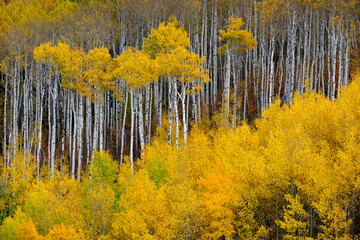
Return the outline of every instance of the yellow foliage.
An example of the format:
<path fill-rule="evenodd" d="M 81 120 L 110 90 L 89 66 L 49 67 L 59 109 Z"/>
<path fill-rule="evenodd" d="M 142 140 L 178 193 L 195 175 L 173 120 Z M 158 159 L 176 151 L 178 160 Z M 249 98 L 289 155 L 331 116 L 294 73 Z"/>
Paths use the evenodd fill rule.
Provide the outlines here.
<path fill-rule="evenodd" d="M 187 33 L 184 29 L 179 28 L 179 23 L 175 17 L 171 17 L 166 25 L 164 22 L 160 23 L 157 30 L 152 29 L 149 37 L 144 39 L 144 44 L 143 48 L 145 53 L 154 58 L 159 54 L 164 54 L 168 53 L 177 48 L 182 47 L 184 48 L 190 46 L 190 40 Z"/>
<path fill-rule="evenodd" d="M 293 240 L 298 239 L 305 239 L 308 231 L 307 227 L 307 223 L 308 217 L 306 211 L 304 210 L 299 198 L 299 196 L 292 197 L 292 196 L 288 194 L 284 196 L 288 203 L 287 207 L 284 211 L 283 221 L 278 221 L 278 223 L 282 229 L 284 229 L 287 234 L 285 235 L 285 239 Z"/>
<path fill-rule="evenodd" d="M 208 73 L 208 71 L 202 68 L 202 64 L 204 63 L 205 59 L 200 57 L 196 54 L 188 50 L 184 47 L 177 47 L 166 54 L 159 54 L 156 59 L 157 69 L 160 75 L 167 77 L 176 77 L 181 83 L 187 82 L 191 82 L 198 79 L 201 79 L 205 82 L 209 82 L 210 80 Z"/>
<path fill-rule="evenodd" d="M 151 83 L 156 80 L 157 80 L 158 76 L 156 74 L 156 67 L 153 60 L 147 55 L 140 51 L 133 48 L 129 48 L 126 50 L 114 60 L 115 62 L 115 69 L 113 73 L 116 78 L 121 78 L 126 81 L 129 87 L 139 90 L 141 87 L 145 87 L 146 85 Z"/>
<path fill-rule="evenodd" d="M 27 222 L 23 221 L 21 225 L 18 230 L 17 234 L 20 240 L 43 240 L 44 238 L 44 237 L 38 234 L 34 225 L 31 219 L 29 220 L 31 221 Z"/>
<path fill-rule="evenodd" d="M 80 240 L 85 239 L 85 238 L 81 232 L 80 233 L 75 231 L 72 227 L 67 227 L 63 224 L 59 225 L 56 225 L 51 228 L 53 229 L 50 229 L 49 234 L 46 235 L 45 239 L 48 240 Z"/>
<path fill-rule="evenodd" d="M 34 49 L 33 53 L 34 55 L 34 59 L 38 61 L 50 63 L 54 68 L 60 72 L 63 81 L 61 86 L 72 89 L 89 98 L 102 100 L 100 95 L 107 89 L 112 90 L 116 90 L 116 83 L 113 79 L 113 60 L 110 55 L 108 49 L 104 48 L 99 49 L 97 48 L 93 49 L 86 53 L 84 51 L 73 48 L 66 43 L 59 42 L 57 46 L 53 46 L 49 43 L 42 44 Z"/>
<path fill-rule="evenodd" d="M 29 152 L 24 156 L 24 151 L 19 151 L 14 158 L 10 163 L 9 167 L 5 169 L 4 178 L 8 180 L 6 182 L 9 188 L 4 189 L 9 196 L 8 200 L 9 200 L 8 204 L 11 212 L 11 209 L 18 205 L 23 205 L 28 196 L 31 186 L 36 180 L 36 167 L 35 158 Z"/>
<path fill-rule="evenodd" d="M 125 211 L 116 214 L 112 226 L 114 230 L 113 233 L 114 237 L 128 239 L 168 239 L 175 233 L 171 227 L 171 222 L 169 222 L 169 206 L 166 197 L 164 188 L 157 189 L 155 183 L 149 179 L 149 176 L 141 170 L 135 177 L 131 179 L 125 191 L 121 195 L 119 204 Z"/>
<path fill-rule="evenodd" d="M 233 187 L 232 182 L 228 177 L 224 176 L 220 173 L 215 174 L 207 174 L 204 178 L 199 180 L 199 182 L 206 190 L 203 195 L 203 199 L 206 210 L 209 215 L 210 219 L 209 225 L 206 231 L 206 236 L 210 239 L 217 239 L 221 236 L 225 236 L 226 238 L 230 238 L 234 231 L 232 224 L 234 220 L 234 214 L 231 208 L 232 206 L 232 202 L 235 196 L 235 192 Z"/>
<path fill-rule="evenodd" d="M 45 235 L 54 224 L 59 224 L 64 223 L 72 226 L 77 229 L 84 227 L 84 220 L 82 214 L 83 210 L 81 202 L 81 193 L 79 190 L 79 184 L 76 180 L 72 179 L 65 175 L 63 176 L 57 171 L 54 178 L 47 180 L 41 181 L 37 184 L 32 186 L 31 192 L 25 204 L 25 209 L 27 213 L 32 219 L 39 232 Z"/>
<path fill-rule="evenodd" d="M 29 221 L 29 217 L 20 209 L 22 208 L 17 208 L 14 215 L 6 218 L 0 227 L 0 239 L 15 240 L 19 240 L 18 231 L 24 222 L 28 222 Z"/>
<path fill-rule="evenodd" d="M 3 1 L 0 1 L 1 16 L 0 17 L 0 34 L 5 33 L 12 28 L 16 26 L 25 26 L 34 21 L 38 20 L 50 23 L 55 23 L 68 14 L 76 9 L 78 5 L 76 2 L 68 0 L 33 0 L 29 1 L 10 1 L 6 6 Z M 35 15 L 37 19 L 33 19 Z"/>
<path fill-rule="evenodd" d="M 231 51 L 235 50 L 240 53 L 244 52 L 247 48 L 253 49 L 253 47 L 257 44 L 257 40 L 253 38 L 251 33 L 246 30 L 240 30 L 244 24 L 244 23 L 241 18 L 235 18 L 231 16 L 229 20 L 230 24 L 227 26 L 225 30 L 219 30 L 221 36 L 219 36 L 219 40 L 221 41 L 225 41 L 227 43 L 218 50 L 222 53 L 223 53 L 225 52 L 227 48 L 230 48 L 230 52 Z"/>
<path fill-rule="evenodd" d="M 179 80 L 183 83 L 186 82 L 191 82 L 198 79 L 201 79 L 205 82 L 211 81 L 207 70 L 203 69 L 202 64 L 204 63 L 205 59 L 192 52 L 187 49 L 190 45 L 190 40 L 185 30 L 179 27 L 179 22 L 172 16 L 167 24 L 163 23 L 160 24 L 157 30 L 152 29 L 149 37 L 144 39 L 144 46 L 143 44 L 144 53 L 155 59 L 155 68 L 157 75 L 161 75 L 167 78 L 175 78 Z"/>
<path fill-rule="evenodd" d="M 167 144 L 166 125 L 158 130 L 158 135 L 146 149 L 134 172 L 124 163 L 117 176 L 117 166 L 108 154 L 100 153 L 95 155 L 92 168 L 92 179 L 80 183 L 56 172 L 54 179 L 43 178 L 37 183 L 35 179 L 35 163 L 33 157 L 25 157 L 21 151 L 11 163 L 9 168 L 4 168 L 2 178 L 3 188 L 2 203 L 12 216 L 7 217 L 0 228 L 0 238 L 14 240 L 19 239 L 18 234 L 39 238 L 38 232 L 46 238 L 64 236 L 76 238 L 115 239 L 263 239 L 305 239 L 309 238 L 328 239 L 352 239 L 352 230 L 356 221 L 354 217 L 358 210 L 358 198 L 360 191 L 360 74 L 347 89 L 341 89 L 338 97 L 333 103 L 323 95 L 305 92 L 302 96 L 296 92 L 292 105 L 282 107 L 278 99 L 251 128 L 245 123 L 233 130 L 222 127 L 221 118 L 216 116 L 192 127 L 188 142 L 184 147 L 179 148 Z M 152 64 L 163 57 L 160 53 L 155 61 L 138 50 L 130 49 L 115 60 L 115 77 L 124 77 L 135 90 L 151 82 Z M 93 71 L 100 75 L 112 72 L 98 60 L 102 58 L 112 61 L 104 48 L 89 52 L 86 62 L 91 64 L 85 70 L 94 67 Z M 174 48 L 168 58 L 180 59 L 187 50 Z M 169 68 L 174 69 L 173 73 L 188 71 L 188 67 L 170 63 Z M 15 205 L 22 206 L 26 214 L 19 209 L 13 214 Z M 54 48 L 49 44 L 41 47 L 50 51 Z M 38 57 L 44 56 L 40 47 Z M 183 63 L 192 58 L 191 53 Z M 127 57 L 138 64 L 128 62 Z M 134 76 L 126 69 L 132 69 Z M 179 81 L 189 81 L 185 78 Z"/>

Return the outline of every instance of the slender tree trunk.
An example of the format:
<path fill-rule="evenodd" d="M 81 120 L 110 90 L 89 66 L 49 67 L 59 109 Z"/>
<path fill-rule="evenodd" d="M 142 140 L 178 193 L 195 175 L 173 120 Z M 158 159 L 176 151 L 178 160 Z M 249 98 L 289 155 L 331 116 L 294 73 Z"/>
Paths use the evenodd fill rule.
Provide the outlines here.
<path fill-rule="evenodd" d="M 217 33 L 218 31 L 218 26 L 217 7 L 217 0 L 215 0 L 213 4 L 213 32 L 212 39 L 213 37 L 212 50 L 212 63 L 213 69 L 212 80 L 211 82 L 213 87 L 212 91 L 213 97 L 213 107 L 215 107 L 217 100 L 218 85 L 217 87 L 218 81 L 217 75 L 218 71 L 217 54 L 218 43 L 217 45 L 218 39 Z"/>
<path fill-rule="evenodd" d="M 92 157 L 94 154 L 94 152 L 98 150 L 99 144 L 98 136 L 99 130 L 99 107 L 100 103 L 98 99 L 96 99 L 94 105 L 94 120 L 93 137 L 93 142 L 92 147 L 93 145 Z"/>
<path fill-rule="evenodd" d="M 338 80 L 337 89 L 339 93 L 341 86 L 342 88 L 343 80 L 343 74 L 344 70 L 343 66 L 344 54 L 345 42 L 343 36 L 343 35 L 340 31 L 340 38 L 338 43 L 339 45 L 338 57 L 339 61 L 338 66 L 339 66 L 338 73 Z"/>
<path fill-rule="evenodd" d="M 42 85 L 41 75 L 40 71 L 41 71 L 40 63 L 39 66 L 39 71 L 38 78 L 36 84 L 36 110 L 37 122 L 36 120 L 37 126 L 37 136 L 38 134 L 37 145 L 36 157 L 37 159 L 37 179 L 39 182 L 40 172 L 40 158 L 42 143 L 42 124 L 43 112 L 43 108 L 42 104 L 43 104 L 44 89 Z"/>
<path fill-rule="evenodd" d="M 98 108 L 100 109 L 98 110 L 99 116 L 99 151 L 102 151 L 104 148 L 104 140 L 105 138 L 104 133 L 105 129 L 104 122 L 104 101 L 99 101 Z M 100 94 L 102 95 L 101 98 L 104 99 L 104 94 Z"/>
<path fill-rule="evenodd" d="M 186 145 L 187 141 L 188 128 L 188 124 L 186 116 L 187 115 L 186 112 L 185 99 L 186 95 L 187 84 L 182 83 L 181 86 L 182 89 L 180 97 L 181 102 L 182 106 L 182 115 L 183 133 L 184 145 Z"/>
<path fill-rule="evenodd" d="M 82 155 L 82 142 L 83 124 L 84 120 L 83 115 L 83 96 L 78 96 L 78 118 L 77 116 L 78 122 L 78 126 L 77 131 L 78 129 L 77 136 L 77 142 L 78 160 L 78 167 L 77 180 L 80 181 L 81 179 L 82 160 L 83 156 Z"/>
<path fill-rule="evenodd" d="M 137 110 L 139 129 L 137 130 L 139 130 L 140 148 L 142 154 L 144 151 L 145 144 L 144 129 L 143 112 L 143 99 L 142 90 L 138 90 L 137 93 Z"/>
<path fill-rule="evenodd" d="M 5 89 L 4 90 L 5 94 L 4 99 L 4 105 L 3 111 L 4 115 L 3 122 L 3 151 L 4 165 L 6 168 L 6 170 L 9 166 L 7 163 L 6 159 L 7 145 L 7 110 L 8 92 L 8 79 L 6 75 L 5 85 Z"/>
<path fill-rule="evenodd" d="M 91 100 L 87 98 L 86 101 L 86 152 L 86 165 L 88 166 L 89 164 L 90 156 L 92 148 L 91 142 L 92 142 L 91 134 L 92 130 L 92 115 Z"/>
<path fill-rule="evenodd" d="M 52 96 L 53 94 L 52 101 L 53 104 L 52 109 L 52 120 L 51 141 L 51 176 L 54 177 L 55 169 L 55 159 L 56 145 L 55 147 L 56 141 L 56 123 L 57 117 L 56 119 L 57 101 L 58 93 L 57 80 L 57 76 L 56 76 L 53 88 L 53 91 Z"/>
<path fill-rule="evenodd" d="M 74 118 L 73 131 L 73 135 L 72 137 L 73 141 L 71 151 L 72 151 L 71 158 L 72 159 L 71 164 L 71 177 L 74 178 L 75 176 L 76 155 L 76 140 L 78 124 L 78 120 L 79 120 L 77 112 L 79 110 L 75 110 L 76 106 L 75 108 L 75 96 L 78 100 L 78 97 L 76 97 L 77 94 L 73 92 L 71 94 L 71 103 L 70 101 L 71 109 Z"/>
<path fill-rule="evenodd" d="M 123 161 L 124 148 L 125 134 L 125 130 L 126 116 L 127 112 L 128 98 L 128 92 L 126 91 L 125 101 L 124 112 L 123 110 L 124 114 L 122 123 L 121 134 L 121 141 L 120 158 L 120 165 L 122 165 Z"/>
<path fill-rule="evenodd" d="M 275 89 L 274 78 L 274 62 L 275 44 L 275 40 L 273 35 L 270 39 L 270 58 L 269 63 L 270 67 L 269 82 L 269 96 L 268 101 L 270 108 L 274 100 L 274 93 Z"/>
<path fill-rule="evenodd" d="M 331 73 L 330 80 L 329 97 L 331 101 L 334 101 L 336 88 L 336 73 L 337 53 L 337 47 L 338 37 L 336 33 L 336 29 L 335 25 L 331 23 L 333 21 L 330 21 L 330 26 L 331 24 L 330 31 L 330 38 L 331 48 L 330 46 L 331 52 Z"/>
<path fill-rule="evenodd" d="M 238 73 L 236 65 L 237 62 L 240 69 L 240 61 L 236 60 L 234 55 L 232 55 L 233 57 L 232 63 L 233 81 L 233 91 L 232 116 L 232 129 L 234 129 L 236 128 L 237 118 L 237 101 L 238 83 Z"/>
<path fill-rule="evenodd" d="M 343 85 L 346 86 L 348 85 L 349 66 L 350 58 L 350 47 L 349 40 L 346 40 L 346 46 L 345 55 L 344 72 L 343 81 Z M 348 39 L 348 36 L 345 37 Z"/>
<path fill-rule="evenodd" d="M 225 62 L 225 76 L 224 83 L 223 98 L 224 106 L 225 118 L 228 124 L 229 121 L 230 105 L 230 85 L 231 67 L 231 54 L 228 47 L 227 47 L 226 51 Z"/>
<path fill-rule="evenodd" d="M 148 138 L 150 126 L 149 126 L 151 122 L 150 115 L 150 111 L 151 106 L 150 101 L 150 97 L 151 93 L 150 92 L 152 88 L 151 89 L 151 85 L 147 84 L 145 91 L 145 127 L 144 132 L 145 144 L 149 144 L 148 139 L 150 138 Z"/>
<path fill-rule="evenodd" d="M 135 99 L 133 91 L 135 90 L 131 89 L 130 88 L 130 92 L 131 108 L 131 121 L 130 138 L 130 151 L 129 156 L 130 154 L 130 161 L 132 174 L 133 174 L 134 158 L 133 154 L 134 142 L 134 126 L 135 110 L 136 102 L 135 104 Z"/>
<path fill-rule="evenodd" d="M 176 130 L 175 137 L 175 141 L 176 147 L 179 147 L 179 117 L 178 110 L 177 91 L 177 84 L 176 79 L 174 79 L 172 84 L 174 85 L 172 94 L 173 96 L 173 107 L 175 118 Z"/>
<path fill-rule="evenodd" d="M 244 86 L 244 90 L 243 111 L 243 120 L 246 120 L 247 100 L 248 101 L 248 69 L 250 69 L 250 66 L 248 66 L 250 56 L 249 51 L 248 49 L 245 56 L 245 73 Z"/>
<path fill-rule="evenodd" d="M 172 130 L 172 115 L 173 115 L 172 111 L 173 107 L 172 92 L 172 86 L 171 79 L 169 76 L 168 87 L 168 119 L 169 123 L 168 136 L 168 142 L 169 146 L 171 144 Z"/>
<path fill-rule="evenodd" d="M 292 102 L 295 77 L 294 79 L 295 65 L 295 50 L 296 28 L 296 22 L 297 20 L 295 10 L 293 10 L 292 17 L 289 23 L 288 42 L 287 48 L 286 67 L 286 79 L 285 86 L 286 102 L 287 104 L 291 104 Z"/>

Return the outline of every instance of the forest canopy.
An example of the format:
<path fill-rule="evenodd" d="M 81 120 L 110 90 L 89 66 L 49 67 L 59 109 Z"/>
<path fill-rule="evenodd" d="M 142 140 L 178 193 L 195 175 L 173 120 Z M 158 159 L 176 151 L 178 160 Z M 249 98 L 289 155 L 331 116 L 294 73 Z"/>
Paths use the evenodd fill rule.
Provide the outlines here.
<path fill-rule="evenodd" d="M 357 239 L 360 233 L 359 220 L 359 176 L 358 165 L 360 83 L 359 48 L 360 4 L 358 0 L 178 0 L 0 0 L 0 170 L 0 239 L 318 239 Z"/>

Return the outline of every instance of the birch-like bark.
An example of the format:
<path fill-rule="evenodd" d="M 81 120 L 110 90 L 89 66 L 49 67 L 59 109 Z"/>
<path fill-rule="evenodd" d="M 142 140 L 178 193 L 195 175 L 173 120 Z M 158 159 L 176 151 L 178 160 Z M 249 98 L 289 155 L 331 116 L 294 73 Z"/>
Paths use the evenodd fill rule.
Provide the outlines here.
<path fill-rule="evenodd" d="M 115 142 L 116 154 L 116 158 L 119 158 L 120 156 L 120 151 L 121 127 L 122 122 L 121 117 L 122 114 L 121 109 L 121 104 L 116 98 L 115 107 L 115 115 L 116 113 L 115 122 Z"/>
<path fill-rule="evenodd" d="M 345 55 L 344 72 L 343 81 L 343 85 L 346 86 L 348 85 L 349 67 L 350 57 L 350 47 L 349 40 L 346 40 L 346 46 Z"/>
<path fill-rule="evenodd" d="M 159 111 L 161 106 L 159 106 L 159 80 L 156 81 L 155 80 L 153 85 L 154 91 L 154 103 L 155 113 L 156 125 L 159 125 L 160 127 L 161 117 Z"/>
<path fill-rule="evenodd" d="M 9 159 L 14 159 L 16 155 L 18 146 L 18 125 L 19 107 L 19 103 L 20 79 L 18 66 L 17 59 L 15 62 L 14 72 L 15 70 L 14 77 L 12 83 L 12 87 L 13 91 L 12 96 L 12 135 L 12 147 L 11 145 L 12 152 L 9 156 Z M 14 163 L 14 167 L 15 169 L 15 165 Z"/>
<path fill-rule="evenodd" d="M 207 4 L 207 0 L 204 0 L 202 5 L 203 5 L 202 23 L 201 42 L 201 53 L 200 53 L 205 59 L 203 66 L 204 69 L 208 69 L 208 41 L 209 43 L 208 36 L 208 27 Z M 209 89 L 210 85 L 210 82 L 206 83 L 205 84 L 205 103 L 207 114 L 209 109 L 210 103 L 210 93 Z M 197 121 L 193 118 L 196 123 Z M 195 99 L 195 95 L 193 99 L 194 100 Z M 194 104 L 196 107 L 196 103 L 194 103 Z"/>
<path fill-rule="evenodd" d="M 177 90 L 177 83 L 175 78 L 173 82 L 174 87 L 173 92 L 173 103 L 175 118 L 176 130 L 175 137 L 175 141 L 176 147 L 179 147 L 179 116 L 178 109 Z"/>
<path fill-rule="evenodd" d="M 171 79 L 169 76 L 168 87 L 168 119 L 169 123 L 168 136 L 168 142 L 169 146 L 171 144 L 172 130 L 172 120 L 173 112 L 172 114 L 173 109 L 172 90 L 172 86 Z"/>
<path fill-rule="evenodd" d="M 121 141 L 120 158 L 120 165 L 122 165 L 123 161 L 124 148 L 125 136 L 125 129 L 126 117 L 128 102 L 128 91 L 126 91 L 125 101 L 124 110 L 124 114 L 122 123 L 121 134 Z"/>
<path fill-rule="evenodd" d="M 218 25 L 217 6 L 217 0 L 215 0 L 213 4 L 213 33 L 212 37 L 213 41 L 212 46 L 212 66 L 213 68 L 212 81 L 211 81 L 213 89 L 212 88 L 213 103 L 213 107 L 216 105 L 217 99 L 218 85 L 217 87 L 218 81 L 217 75 L 218 71 L 218 65 L 217 52 L 218 46 L 217 48 L 218 38 L 217 34 L 218 32 Z"/>
<path fill-rule="evenodd" d="M 139 128 L 138 129 L 139 134 L 140 146 L 141 153 L 145 152 L 144 151 L 145 144 L 144 129 L 143 111 L 143 99 L 142 90 L 138 90 L 137 93 L 137 112 Z"/>
<path fill-rule="evenodd" d="M 64 154 L 65 148 L 65 137 L 66 131 L 65 133 L 66 126 L 66 122 L 65 118 L 66 114 L 66 100 L 65 93 L 63 90 L 62 99 L 62 113 L 60 117 L 62 119 L 61 122 L 61 156 L 60 169 L 62 174 L 63 172 L 63 166 L 65 158 L 65 152 Z"/>
<path fill-rule="evenodd" d="M 70 166 L 71 165 L 72 155 L 72 147 L 73 141 L 72 136 L 73 130 L 73 114 L 71 102 L 72 102 L 71 97 L 72 99 L 72 92 L 69 88 L 67 91 L 67 126 L 66 133 L 68 141 L 68 148 L 69 152 L 68 159 Z M 71 166 L 70 167 L 69 170 L 71 173 Z"/>
<path fill-rule="evenodd" d="M 297 55 L 296 60 L 296 81 L 294 85 L 294 87 L 297 86 L 295 90 L 295 87 L 293 91 L 298 90 L 301 95 L 303 94 L 303 81 L 301 67 L 301 62 L 303 61 L 302 57 L 302 53 L 301 49 L 303 46 L 303 39 L 302 34 L 299 34 L 297 45 L 297 49 L 296 54 Z"/>
<path fill-rule="evenodd" d="M 287 50 L 286 65 L 286 77 L 285 86 L 286 102 L 287 104 L 291 104 L 292 102 L 294 86 L 294 82 L 295 62 L 295 50 L 296 26 L 296 22 L 297 20 L 295 10 L 293 10 L 292 17 L 289 23 L 288 40 Z"/>
<path fill-rule="evenodd" d="M 28 155 L 29 133 L 29 85 L 30 85 L 27 71 L 27 67 L 25 67 L 25 71 L 24 76 L 25 77 L 23 87 L 23 119 L 22 126 L 23 146 L 23 162 L 25 163 L 27 155 Z M 27 65 L 27 61 L 25 56 L 25 66 Z"/>
<path fill-rule="evenodd" d="M 5 86 L 4 93 L 5 91 L 4 102 L 4 106 L 3 111 L 4 115 L 3 122 L 3 151 L 4 165 L 6 168 L 6 170 L 9 166 L 7 163 L 6 155 L 7 146 L 6 148 L 7 142 L 7 110 L 8 92 L 8 78 L 9 77 L 5 76 L 6 80 L 5 81 Z M 2 76 L 3 78 L 3 75 Z"/>
<path fill-rule="evenodd" d="M 245 54 L 245 72 L 244 87 L 243 110 L 243 120 L 247 119 L 246 118 L 247 105 L 248 97 L 248 78 L 248 69 L 250 69 L 250 66 L 248 66 L 249 59 L 250 57 L 249 50 L 247 50 Z"/>
<path fill-rule="evenodd" d="M 324 75 L 325 71 L 325 56 L 326 58 L 325 49 L 325 43 L 324 45 L 325 37 L 324 33 L 325 31 L 325 21 L 323 21 L 322 31 L 322 35 L 320 29 L 320 47 L 321 45 L 320 49 L 319 54 L 320 52 L 319 58 L 321 58 L 320 63 L 318 74 L 320 75 L 320 80 L 318 84 L 318 91 L 322 91 L 324 94 L 326 89 L 325 86 L 325 79 Z M 315 55 L 315 64 L 317 60 L 318 60 Z M 316 41 L 314 38 L 314 42 Z M 316 51 L 315 53 L 317 53 Z"/>
<path fill-rule="evenodd" d="M 337 55 L 337 47 L 338 37 L 336 33 L 336 28 L 334 23 L 333 25 L 331 20 L 330 22 L 330 26 L 331 24 L 329 38 L 331 45 L 330 50 L 331 48 L 331 71 L 330 80 L 329 97 L 331 101 L 334 101 L 335 97 L 336 85 L 336 78 L 335 80 L 336 75 L 336 71 Z"/>
<path fill-rule="evenodd" d="M 77 142 L 78 160 L 78 167 L 77 180 L 80 181 L 81 179 L 82 160 L 82 142 L 83 124 L 84 120 L 83 113 L 83 96 L 78 95 L 78 113 L 77 120 L 78 124 L 77 133 Z"/>
<path fill-rule="evenodd" d="M 197 109 L 196 94 L 196 90 L 195 88 L 196 84 L 194 81 L 192 84 L 192 90 L 193 92 L 191 96 L 192 98 L 192 118 L 195 122 L 196 124 L 197 120 Z"/>
<path fill-rule="evenodd" d="M 254 48 L 252 56 L 252 67 L 253 75 L 252 73 L 253 81 L 253 87 L 255 99 L 258 105 L 259 100 L 258 93 L 258 89 L 259 71 L 258 54 L 259 48 L 259 44 L 255 46 L 254 47 Z M 256 7 L 257 7 L 257 0 L 254 0 L 253 2 L 254 14 L 254 18 L 253 23 L 254 21 L 253 34 L 254 38 L 257 38 L 258 36 L 258 32 L 257 34 L 258 28 L 258 19 Z"/>
<path fill-rule="evenodd" d="M 100 125 L 99 116 L 99 109 L 100 101 L 97 99 L 96 98 L 94 105 L 94 120 L 93 137 L 93 143 L 92 145 L 93 149 L 92 156 L 95 154 L 93 153 L 99 149 L 99 123 Z"/>
<path fill-rule="evenodd" d="M 275 89 L 274 78 L 274 65 L 275 65 L 274 61 L 275 47 L 275 40 L 273 35 L 270 39 L 270 56 L 269 63 L 270 67 L 269 82 L 269 90 L 268 101 L 270 108 L 274 100 L 274 93 Z"/>
<path fill-rule="evenodd" d="M 286 35 L 284 35 L 281 42 L 280 49 L 279 59 L 277 65 L 277 71 L 276 75 L 278 79 L 279 84 L 278 91 L 278 96 L 283 96 L 281 95 L 282 91 L 282 85 L 284 72 L 283 69 L 284 53 L 284 49 L 285 45 Z M 285 90 L 284 93 L 285 95 Z"/>
<path fill-rule="evenodd" d="M 338 79 L 337 90 L 340 91 L 341 86 L 342 88 L 343 80 L 343 73 L 344 69 L 343 66 L 344 54 L 345 42 L 343 36 L 343 35 L 340 31 L 340 37 L 338 42 L 339 46 L 338 57 L 339 61 L 338 66 Z"/>
<path fill-rule="evenodd" d="M 309 78 L 308 74 L 309 58 L 310 54 L 311 34 L 311 29 L 312 11 L 307 10 L 306 8 L 306 13 L 310 15 L 308 19 L 307 17 L 304 22 L 304 57 L 302 67 L 302 75 L 304 80 L 308 79 Z M 312 85 L 310 85 L 310 88 L 312 88 Z M 305 89 L 308 91 L 309 91 L 309 89 Z"/>
<path fill-rule="evenodd" d="M 152 120 L 152 110 L 153 94 L 153 90 L 150 86 L 150 99 L 148 105 L 149 103 L 149 114 L 147 134 L 147 144 L 150 145 L 151 141 L 151 136 Z"/>
<path fill-rule="evenodd" d="M 92 130 L 92 115 L 91 100 L 87 98 L 86 101 L 86 165 L 88 166 L 89 164 L 90 156 L 92 148 L 91 141 L 92 143 L 92 138 L 91 134 Z"/>
<path fill-rule="evenodd" d="M 102 151 L 104 148 L 104 138 L 105 140 L 104 133 L 105 128 L 104 125 L 104 100 L 100 101 L 99 101 L 98 107 L 99 119 L 99 151 Z M 102 95 L 101 98 L 104 99 L 104 94 L 100 94 Z"/>
<path fill-rule="evenodd" d="M 229 50 L 228 45 L 227 47 L 225 57 L 225 74 L 223 96 L 224 110 L 225 118 L 227 123 L 229 122 L 230 104 L 230 85 L 231 67 L 231 54 Z"/>
<path fill-rule="evenodd" d="M 71 177 L 74 178 L 75 178 L 76 153 L 76 143 L 77 129 L 79 124 L 78 121 L 79 118 L 78 117 L 77 110 L 75 106 L 76 103 L 74 102 L 78 100 L 78 99 L 77 94 L 72 92 L 71 94 L 70 101 L 71 110 L 74 120 L 73 129 L 73 135 L 72 137 L 73 141 L 71 151 L 72 151 L 71 158 Z M 76 98 L 77 100 L 75 100 L 75 96 Z"/>
<path fill-rule="evenodd" d="M 36 153 L 37 165 L 37 179 L 39 182 L 40 172 L 40 158 L 42 143 L 42 128 L 43 108 L 42 104 L 43 102 L 43 96 L 44 98 L 45 91 L 42 84 L 41 75 L 41 69 L 42 69 L 40 64 L 38 64 L 37 78 L 36 85 L 36 114 L 37 134 L 38 137 L 37 142 L 37 149 Z"/>
<path fill-rule="evenodd" d="M 51 145 L 52 127 L 51 120 L 52 110 L 51 99 L 52 101 L 51 94 L 51 89 L 50 84 L 51 86 L 50 78 L 52 77 L 48 77 L 48 83 L 47 81 L 48 87 L 48 98 L 47 102 L 48 112 L 48 154 L 47 158 L 48 162 L 47 162 L 49 170 L 50 168 L 52 173 L 51 164 L 51 158 L 52 152 Z"/>
<path fill-rule="evenodd" d="M 134 149 L 134 126 L 135 110 L 135 106 L 136 106 L 134 94 L 133 91 L 134 91 L 131 87 L 130 92 L 131 110 L 131 120 L 130 137 L 130 153 L 129 151 L 130 158 L 130 162 L 132 174 L 133 174 L 134 158 L 133 147 Z"/>
<path fill-rule="evenodd" d="M 182 110 L 183 133 L 184 145 L 186 145 L 187 141 L 188 128 L 188 124 L 186 116 L 187 115 L 186 111 L 185 100 L 186 95 L 187 83 L 182 83 L 181 86 L 181 94 L 179 94 L 180 100 L 181 100 Z"/>
<path fill-rule="evenodd" d="M 162 91 L 163 89 L 164 81 L 160 79 L 158 82 L 159 83 L 158 88 L 159 90 L 158 95 L 159 93 L 158 104 L 158 112 L 159 120 L 158 124 L 161 128 L 162 126 L 162 113 L 163 97 L 163 91 Z M 164 100 L 166 99 L 164 95 Z"/>
<path fill-rule="evenodd" d="M 240 61 L 236 60 L 234 55 L 232 55 L 232 63 L 233 87 L 233 94 L 232 113 L 232 119 L 231 117 L 232 125 L 232 129 L 234 129 L 236 128 L 237 118 L 237 102 L 238 84 L 238 73 L 237 68 L 240 68 Z M 236 68 L 236 63 L 238 63 L 238 65 Z"/>
<path fill-rule="evenodd" d="M 54 85 L 52 91 L 52 115 L 52 120 L 51 141 L 51 154 L 50 158 L 51 162 L 51 177 L 54 177 L 55 171 L 55 159 L 56 145 L 55 147 L 56 141 L 56 122 L 57 118 L 56 117 L 57 104 L 58 92 L 57 81 L 57 77 L 56 75 Z"/>
<path fill-rule="evenodd" d="M 144 129 L 145 144 L 149 144 L 150 142 L 150 138 L 151 120 L 151 102 L 150 98 L 151 94 L 151 89 L 152 89 L 151 85 L 147 84 L 147 86 L 145 92 L 145 130 Z"/>

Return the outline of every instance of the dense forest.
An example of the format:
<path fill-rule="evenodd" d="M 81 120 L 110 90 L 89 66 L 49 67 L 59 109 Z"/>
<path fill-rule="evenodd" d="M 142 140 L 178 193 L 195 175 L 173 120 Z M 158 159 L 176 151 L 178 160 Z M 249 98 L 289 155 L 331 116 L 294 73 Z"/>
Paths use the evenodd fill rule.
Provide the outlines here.
<path fill-rule="evenodd" d="M 360 99 L 359 32 L 360 4 L 357 0 L 51 0 L 0 0 L 0 144 L 0 239 L 311 239 L 360 239 L 360 124 Z"/>

